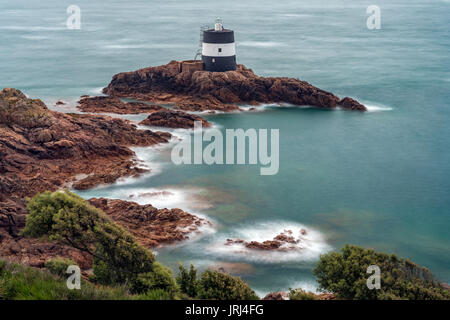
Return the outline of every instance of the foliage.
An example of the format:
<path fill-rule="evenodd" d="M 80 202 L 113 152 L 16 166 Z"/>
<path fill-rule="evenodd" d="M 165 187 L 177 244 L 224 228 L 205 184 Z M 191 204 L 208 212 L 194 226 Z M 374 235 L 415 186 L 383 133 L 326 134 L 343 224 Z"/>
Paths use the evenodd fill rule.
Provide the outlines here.
<path fill-rule="evenodd" d="M 94 273 L 98 282 L 104 284 L 137 284 L 137 279 L 140 274 L 152 272 L 155 258 L 151 252 L 140 245 L 130 233 L 110 219 L 101 210 L 90 205 L 82 198 L 68 191 L 46 192 L 37 195 L 30 200 L 27 206 L 29 212 L 22 235 L 33 237 L 40 237 L 48 235 L 51 240 L 56 240 L 93 255 L 94 259 Z M 138 287 L 132 287 L 132 292 L 138 292 Z"/>
<path fill-rule="evenodd" d="M 64 277 L 66 274 L 67 268 L 71 265 L 76 265 L 76 262 L 71 259 L 68 259 L 60 257 L 55 257 L 57 258 L 52 258 L 48 259 L 45 263 L 45 267 L 52 273 L 59 276 Z"/>
<path fill-rule="evenodd" d="M 335 293 L 339 298 L 350 299 L 401 299 L 422 300 L 449 299 L 450 295 L 433 276 L 428 269 L 423 268 L 408 260 L 400 259 L 396 256 L 377 252 L 371 249 L 366 249 L 355 246 L 347 245 L 338 252 L 332 252 L 321 256 L 320 260 L 315 268 L 314 273 L 318 279 L 320 289 Z M 370 290 L 367 286 L 367 278 L 371 275 L 366 272 L 369 265 L 377 265 L 381 271 L 381 289 L 376 289 Z"/>
<path fill-rule="evenodd" d="M 196 297 L 198 294 L 199 285 L 199 281 L 197 279 L 197 271 L 193 265 L 191 263 L 189 271 L 186 270 L 180 262 L 179 267 L 179 273 L 176 279 L 177 282 L 179 286 L 182 293 L 186 294 L 191 297 Z"/>
<path fill-rule="evenodd" d="M 300 289 L 290 289 L 289 295 L 289 299 L 292 300 L 319 300 L 319 298 L 314 293 L 305 291 L 306 290 Z"/>
<path fill-rule="evenodd" d="M 138 292 L 147 292 L 154 291 L 159 289 L 164 291 L 170 295 L 171 299 L 179 292 L 179 289 L 172 274 L 171 270 L 165 267 L 158 262 L 154 262 L 152 272 L 143 273 L 139 274 L 132 286 Z"/>
<path fill-rule="evenodd" d="M 242 280 L 238 277 L 234 277 L 228 274 L 215 271 L 208 270 L 203 273 L 199 282 L 199 289 L 198 297 L 201 299 L 232 300 L 258 300 L 259 298 L 251 288 Z"/>
<path fill-rule="evenodd" d="M 136 300 L 169 300 L 174 299 L 174 296 L 170 293 L 162 289 L 153 289 L 155 290 L 150 290 L 145 293 L 135 297 Z"/>
<path fill-rule="evenodd" d="M 17 264 L 11 264 L 0 260 L 0 300 L 4 299 L 11 300 L 70 300 L 116 300 L 140 298 L 144 297 L 133 296 L 129 294 L 125 287 L 121 286 L 117 287 L 107 287 L 94 285 L 82 279 L 80 290 L 71 290 L 67 288 L 66 279 L 52 274 L 51 273 Z"/>

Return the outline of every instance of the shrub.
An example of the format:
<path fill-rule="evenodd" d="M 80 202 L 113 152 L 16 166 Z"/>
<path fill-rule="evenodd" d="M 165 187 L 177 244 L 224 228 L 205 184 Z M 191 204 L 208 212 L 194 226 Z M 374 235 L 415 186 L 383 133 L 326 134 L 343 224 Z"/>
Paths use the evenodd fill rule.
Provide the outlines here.
<path fill-rule="evenodd" d="M 173 299 L 173 295 L 170 293 L 162 289 L 155 289 L 149 291 L 144 294 L 137 296 L 136 300 L 169 300 Z"/>
<path fill-rule="evenodd" d="M 37 269 L 16 264 L 0 261 L 0 299 L 17 300 L 78 300 L 114 300 L 131 299 L 135 297 L 130 295 L 124 287 L 113 287 L 95 286 L 81 278 L 81 290 L 71 290 L 67 288 L 66 279 Z"/>
<path fill-rule="evenodd" d="M 198 294 L 199 281 L 197 279 L 197 271 L 193 265 L 191 263 L 190 268 L 189 272 L 184 268 L 182 264 L 180 262 L 179 269 L 179 273 L 176 279 L 177 282 L 180 288 L 180 291 L 185 294 L 191 297 L 196 297 Z"/>
<path fill-rule="evenodd" d="M 179 291 L 179 289 L 172 274 L 171 270 L 165 267 L 158 262 L 154 262 L 152 272 L 142 273 L 138 275 L 132 286 L 136 292 L 148 292 L 153 291 L 158 289 L 162 290 L 168 294 L 172 299 Z"/>
<path fill-rule="evenodd" d="M 130 233 L 110 219 L 103 211 L 90 205 L 82 198 L 66 190 L 65 190 L 51 193 L 45 192 L 37 195 L 30 200 L 27 206 L 29 213 L 26 219 L 26 226 L 22 232 L 24 236 L 36 237 L 49 236 L 49 238 L 91 254 L 94 258 L 94 270 L 95 278 L 99 283 L 108 285 L 113 284 L 136 284 L 140 274 L 147 274 L 143 278 L 151 278 L 148 273 L 153 272 L 155 258 L 152 252 L 140 245 Z M 146 286 L 137 286 L 131 288 L 133 292 L 142 292 L 138 289 Z M 161 268 L 156 265 L 159 273 L 154 277 L 161 276 Z"/>
<path fill-rule="evenodd" d="M 198 297 L 202 299 L 232 300 L 255 300 L 259 299 L 253 290 L 242 280 L 238 277 L 234 277 L 228 274 L 222 273 L 215 271 L 208 270 L 203 273 L 199 282 L 199 292 Z"/>
<path fill-rule="evenodd" d="M 59 276 L 63 277 L 66 276 L 66 272 L 68 267 L 71 265 L 76 265 L 75 261 L 71 259 L 68 259 L 60 257 L 55 257 L 57 258 L 52 258 L 48 259 L 45 263 L 45 267 L 52 273 Z"/>
<path fill-rule="evenodd" d="M 396 256 L 377 252 L 371 249 L 366 249 L 355 246 L 347 245 L 338 252 L 332 252 L 321 256 L 320 260 L 315 268 L 314 273 L 318 278 L 319 288 L 336 294 L 338 298 L 351 299 L 402 299 L 423 300 L 446 299 L 450 299 L 450 293 L 440 285 L 439 281 L 436 280 L 427 268 L 423 268 L 408 260 L 400 259 Z M 381 289 L 377 290 L 376 289 L 370 290 L 367 286 L 367 279 L 369 276 L 366 269 L 371 265 L 377 265 L 381 271 Z"/>
<path fill-rule="evenodd" d="M 290 289 L 289 295 L 289 299 L 292 300 L 319 300 L 317 296 L 313 293 L 312 292 L 308 292 L 302 289 Z"/>

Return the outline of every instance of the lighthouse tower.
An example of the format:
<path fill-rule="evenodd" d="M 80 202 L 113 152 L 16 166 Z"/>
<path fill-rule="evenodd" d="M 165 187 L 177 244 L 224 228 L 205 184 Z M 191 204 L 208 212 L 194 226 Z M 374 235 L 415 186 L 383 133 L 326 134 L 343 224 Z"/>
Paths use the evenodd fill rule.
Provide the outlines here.
<path fill-rule="evenodd" d="M 210 29 L 203 31 L 202 54 L 202 61 L 204 65 L 204 70 L 214 72 L 221 72 L 233 70 L 236 70 L 236 60 L 234 36 L 233 30 L 223 28 L 222 20 L 217 17 L 214 29 Z"/>

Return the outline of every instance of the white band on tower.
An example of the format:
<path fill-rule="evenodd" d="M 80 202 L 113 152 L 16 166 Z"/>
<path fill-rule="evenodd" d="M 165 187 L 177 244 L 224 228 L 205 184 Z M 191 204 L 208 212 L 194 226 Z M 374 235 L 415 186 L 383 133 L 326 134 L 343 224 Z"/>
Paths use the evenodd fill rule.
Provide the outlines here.
<path fill-rule="evenodd" d="M 233 56 L 236 54 L 235 51 L 235 44 L 234 42 L 232 43 L 221 44 L 215 43 L 203 43 L 202 46 L 202 56 L 223 57 Z"/>

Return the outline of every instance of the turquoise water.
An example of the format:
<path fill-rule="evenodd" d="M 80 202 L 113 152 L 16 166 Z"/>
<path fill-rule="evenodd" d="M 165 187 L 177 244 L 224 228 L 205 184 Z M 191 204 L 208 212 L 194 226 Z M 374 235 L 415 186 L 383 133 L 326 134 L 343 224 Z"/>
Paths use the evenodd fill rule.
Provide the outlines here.
<path fill-rule="evenodd" d="M 450 178 L 450 53 L 450 1 L 358 1 L 315 1 L 313 5 L 305 1 L 230 1 L 225 5 L 201 0 L 190 3 L 170 1 L 77 1 L 82 11 L 82 30 L 65 30 L 66 7 L 74 2 L 51 0 L 40 4 L 30 1 L 17 1 L 0 4 L 0 87 L 15 87 L 50 104 L 59 99 L 67 101 L 73 106 L 80 95 L 97 93 L 115 73 L 166 63 L 172 59 L 192 59 L 197 48 L 200 24 L 212 23 L 217 15 L 222 16 L 225 26 L 235 29 L 237 45 L 237 59 L 260 75 L 297 77 L 338 95 L 355 97 L 370 107 L 371 112 L 322 111 L 310 108 L 266 107 L 264 112 L 218 115 L 208 117 L 220 128 L 280 128 L 280 170 L 276 176 L 260 176 L 258 166 L 175 166 L 170 163 L 168 150 L 137 149 L 137 154 L 148 161 L 155 174 L 82 193 L 84 197 L 97 196 L 126 197 L 152 190 L 170 190 L 171 196 L 137 199 L 159 206 L 178 206 L 209 217 L 214 223 L 214 230 L 206 230 L 203 236 L 183 245 L 159 250 L 158 258 L 175 269 L 178 261 L 192 262 L 202 268 L 221 262 L 245 263 L 241 276 L 261 293 L 300 285 L 312 289 L 317 285 L 311 272 L 319 254 L 349 243 L 398 254 L 428 267 L 443 281 L 450 282 Z M 283 255 L 246 254 L 223 248 L 222 242 L 228 237 L 270 239 L 275 230 L 301 226 L 311 230 L 309 247 L 299 254 Z M 366 7 L 372 4 L 380 5 L 382 30 L 368 30 L 366 26 Z"/>

